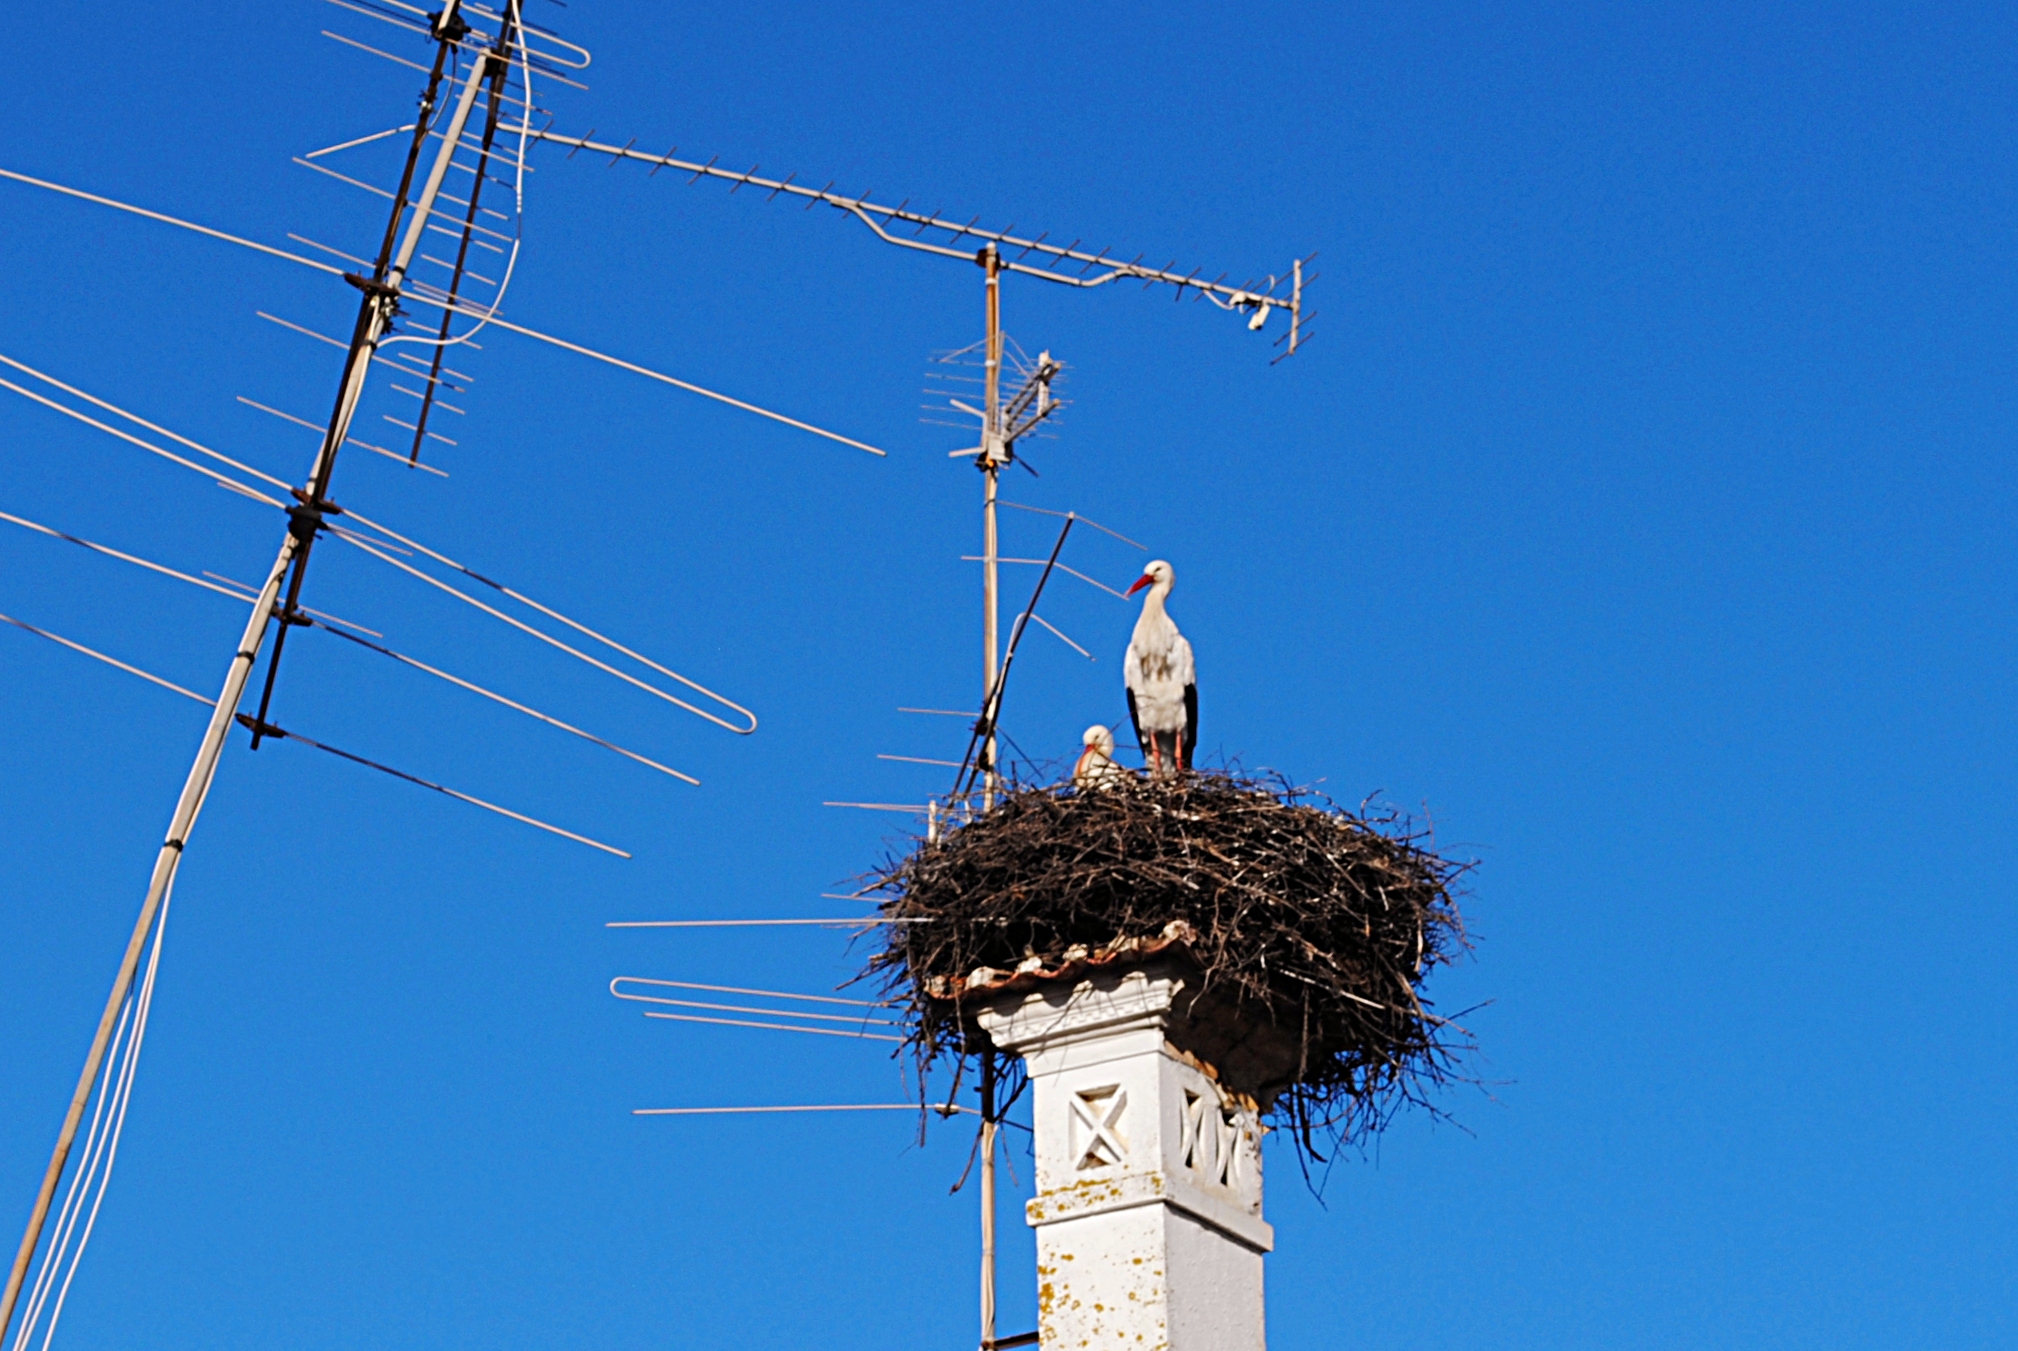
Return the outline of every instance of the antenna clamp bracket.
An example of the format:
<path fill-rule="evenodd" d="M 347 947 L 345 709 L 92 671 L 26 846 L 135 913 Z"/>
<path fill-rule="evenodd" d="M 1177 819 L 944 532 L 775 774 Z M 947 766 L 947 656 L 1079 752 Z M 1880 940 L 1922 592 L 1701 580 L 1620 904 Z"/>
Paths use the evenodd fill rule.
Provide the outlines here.
<path fill-rule="evenodd" d="M 352 272 L 346 272 L 341 275 L 345 281 L 360 291 L 372 296 L 397 300 L 401 293 L 397 286 Z"/>
<path fill-rule="evenodd" d="M 302 502 L 286 509 L 289 520 L 288 531 L 302 547 L 307 547 L 324 524 L 324 512 L 316 503 Z"/>
<path fill-rule="evenodd" d="M 451 4 L 443 11 L 438 11 L 428 16 L 431 21 L 430 26 L 436 39 L 445 42 L 460 42 L 471 30 L 461 13 L 459 4 Z"/>

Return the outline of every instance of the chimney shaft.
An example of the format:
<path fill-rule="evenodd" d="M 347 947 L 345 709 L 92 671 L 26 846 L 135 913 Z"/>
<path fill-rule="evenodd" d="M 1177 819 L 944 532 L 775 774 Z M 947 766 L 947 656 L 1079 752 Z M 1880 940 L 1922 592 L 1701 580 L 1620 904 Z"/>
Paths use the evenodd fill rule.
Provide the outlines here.
<path fill-rule="evenodd" d="M 1190 1021 L 1178 1013 L 1197 977 L 1176 963 L 1154 961 L 1124 972 L 1070 978 L 999 998 L 979 1011 L 980 1024 L 999 1048 L 1023 1057 L 1032 1083 L 1037 1193 L 1026 1211 L 1037 1232 L 1041 1346 L 1050 1351 L 1121 1346 L 1141 1351 L 1265 1351 L 1263 1257 L 1273 1246 L 1273 1228 L 1262 1219 L 1260 1128 L 1246 1104 L 1224 1090 L 1179 1043 Z"/>

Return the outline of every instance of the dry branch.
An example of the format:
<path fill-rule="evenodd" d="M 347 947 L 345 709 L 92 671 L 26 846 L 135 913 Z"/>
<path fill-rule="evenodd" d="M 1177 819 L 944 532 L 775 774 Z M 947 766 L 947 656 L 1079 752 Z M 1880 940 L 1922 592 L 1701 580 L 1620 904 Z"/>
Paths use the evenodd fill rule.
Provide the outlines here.
<path fill-rule="evenodd" d="M 1286 782 L 1211 772 L 1171 782 L 1136 780 L 1089 792 L 1065 787 L 1015 789 L 993 810 L 887 861 L 873 877 L 892 923 L 868 970 L 907 1011 L 908 1047 L 922 1073 L 937 1062 L 963 1063 L 987 1044 L 971 1017 L 972 999 L 1021 973 L 1040 980 L 1163 951 L 1197 969 L 1192 1004 L 1211 1003 L 1216 1024 L 1247 1029 L 1216 1067 L 1227 1086 L 1252 1098 L 1314 1155 L 1313 1130 L 1352 1143 L 1376 1133 L 1404 1103 L 1431 1107 L 1432 1091 L 1454 1079 L 1470 1038 L 1432 1010 L 1421 989 L 1426 975 L 1467 948 L 1451 885 L 1468 867 L 1432 853 L 1427 837 L 1393 816 L 1356 815 Z"/>

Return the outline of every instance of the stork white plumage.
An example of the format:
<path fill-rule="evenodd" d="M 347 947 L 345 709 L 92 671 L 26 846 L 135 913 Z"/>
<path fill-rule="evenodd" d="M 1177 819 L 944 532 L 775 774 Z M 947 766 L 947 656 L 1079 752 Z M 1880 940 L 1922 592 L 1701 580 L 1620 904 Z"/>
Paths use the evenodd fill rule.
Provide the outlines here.
<path fill-rule="evenodd" d="M 1153 776 L 1162 777 L 1189 770 L 1197 741 L 1198 717 L 1195 665 L 1192 649 L 1166 611 L 1166 599 L 1174 585 L 1174 569 L 1164 560 L 1151 561 L 1127 594 L 1149 588 L 1123 663 L 1130 713 L 1139 743 Z"/>
<path fill-rule="evenodd" d="M 1079 789 L 1096 789 L 1110 787 L 1127 780 L 1131 775 L 1114 760 L 1115 741 L 1109 729 L 1102 724 L 1095 724 L 1085 730 L 1082 740 L 1084 748 L 1074 768 L 1072 781 Z"/>

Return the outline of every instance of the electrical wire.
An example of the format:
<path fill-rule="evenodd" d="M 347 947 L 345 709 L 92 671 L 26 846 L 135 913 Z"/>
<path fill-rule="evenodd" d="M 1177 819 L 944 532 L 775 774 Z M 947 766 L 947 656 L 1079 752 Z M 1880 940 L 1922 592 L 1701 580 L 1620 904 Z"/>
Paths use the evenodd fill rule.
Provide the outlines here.
<path fill-rule="evenodd" d="M 67 1235 L 72 1230 L 78 1200 L 87 1173 L 81 1161 L 74 1169 L 55 1223 L 57 1241 L 47 1246 L 26 1302 L 21 1309 L 21 1322 L 17 1325 L 13 1345 L 16 1351 L 24 1347 L 40 1314 L 62 1250 L 67 1247 Z M 111 1045 L 111 1050 L 100 1076 L 92 1118 L 87 1132 L 83 1161 L 94 1157 L 113 1078 L 112 1070 L 119 1058 L 132 1008 L 130 1001 L 122 1007 Z"/>
<path fill-rule="evenodd" d="M 163 897 L 145 977 L 138 993 L 134 1023 L 117 1088 L 114 1114 L 103 1145 L 103 1163 L 92 1205 L 54 1303 L 42 1344 L 43 1351 L 48 1351 L 76 1275 L 93 1232 L 110 1183 L 130 1103 L 140 1057 L 149 1020 L 175 879 L 171 877 Z"/>

